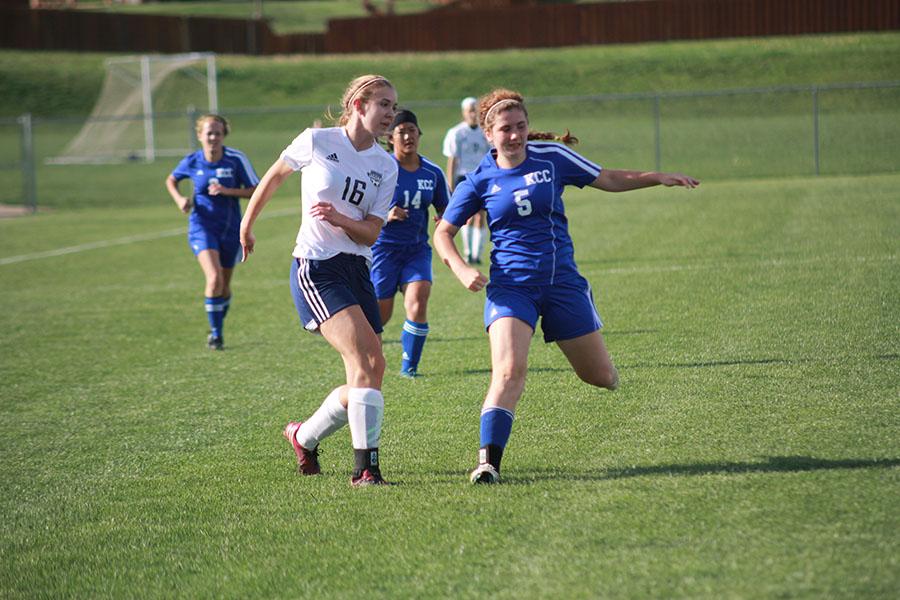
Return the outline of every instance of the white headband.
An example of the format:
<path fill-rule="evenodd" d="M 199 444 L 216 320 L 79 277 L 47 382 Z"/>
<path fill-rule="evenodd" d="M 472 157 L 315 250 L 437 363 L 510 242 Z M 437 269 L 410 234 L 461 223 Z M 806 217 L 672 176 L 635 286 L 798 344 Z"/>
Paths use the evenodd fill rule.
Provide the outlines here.
<path fill-rule="evenodd" d="M 511 98 L 505 98 L 496 102 L 490 107 L 485 116 L 484 121 L 486 125 L 490 116 L 500 105 L 504 103 L 521 104 L 521 102 L 515 99 Z"/>
<path fill-rule="evenodd" d="M 362 91 L 362 90 L 376 82 L 381 82 L 389 86 L 391 85 L 389 81 L 382 77 L 375 77 L 362 85 L 357 89 L 348 101 L 347 106 L 349 107 L 356 98 Z"/>

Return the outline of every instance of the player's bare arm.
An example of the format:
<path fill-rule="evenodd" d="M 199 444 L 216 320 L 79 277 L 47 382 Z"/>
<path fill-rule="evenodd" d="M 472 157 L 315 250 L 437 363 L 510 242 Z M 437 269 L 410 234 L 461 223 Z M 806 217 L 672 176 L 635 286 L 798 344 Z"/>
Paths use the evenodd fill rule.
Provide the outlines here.
<path fill-rule="evenodd" d="M 459 228 L 442 219 L 437 225 L 433 237 L 434 246 L 444 264 L 448 266 L 463 286 L 471 291 L 476 292 L 484 288 L 488 282 L 488 278 L 475 268 L 466 263 L 459 253 L 453 240 Z"/>
<path fill-rule="evenodd" d="M 208 190 L 209 195 L 220 195 L 244 198 L 250 198 L 257 187 L 233 188 L 227 188 L 218 183 L 210 183 Z"/>
<path fill-rule="evenodd" d="M 240 233 L 240 239 L 243 252 L 242 257 L 242 262 L 246 261 L 254 250 L 255 242 L 255 237 L 252 232 L 253 224 L 273 194 L 293 171 L 283 160 L 279 159 L 270 167 L 253 192 L 251 198 L 241 222 Z"/>
<path fill-rule="evenodd" d="M 182 213 L 186 214 L 190 213 L 192 205 L 191 199 L 181 194 L 178 188 L 178 181 L 170 174 L 166 179 L 166 187 L 171 196 Z"/>
<path fill-rule="evenodd" d="M 677 173 L 664 173 L 648 171 L 640 171 L 603 169 L 595 181 L 589 184 L 593 187 L 610 192 L 620 192 L 661 185 L 669 187 L 680 186 L 692 189 L 698 186 L 700 182 L 692 177 Z"/>
<path fill-rule="evenodd" d="M 363 220 L 355 220 L 337 211 L 331 203 L 325 202 L 319 202 L 312 206 L 309 214 L 314 218 L 319 219 L 344 230 L 354 242 L 368 246 L 372 246 L 380 234 L 384 221 L 376 216 L 370 215 Z"/>

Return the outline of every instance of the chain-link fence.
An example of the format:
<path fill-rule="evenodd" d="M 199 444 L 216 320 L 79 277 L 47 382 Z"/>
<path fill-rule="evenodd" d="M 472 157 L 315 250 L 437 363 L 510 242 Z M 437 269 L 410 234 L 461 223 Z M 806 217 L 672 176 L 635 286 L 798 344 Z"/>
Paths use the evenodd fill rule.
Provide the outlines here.
<path fill-rule="evenodd" d="M 900 164 L 900 81 L 699 92 L 612 94 L 586 96 L 527 98 L 531 127 L 536 130 L 570 131 L 581 140 L 576 150 L 598 163 L 611 168 L 648 169 L 687 172 L 704 180 L 821 175 L 849 175 L 899 172 Z M 181 155 L 196 147 L 193 110 L 154 114 L 154 137 L 162 147 L 182 149 L 148 164 L 138 152 L 120 164 L 53 164 L 53 160 L 85 124 L 85 119 L 30 117 L 0 120 L 0 202 L 8 204 L 66 206 L 102 205 L 159 201 L 163 180 Z M 231 120 L 233 130 L 226 143 L 245 152 L 261 174 L 297 133 L 319 121 L 329 125 L 323 106 L 225 108 L 220 111 Z M 403 105 L 417 113 L 423 133 L 419 152 L 442 165 L 441 143 L 446 130 L 460 120 L 458 99 L 442 101 L 412 101 Z M 132 117 L 139 131 L 144 127 L 144 114 Z"/>

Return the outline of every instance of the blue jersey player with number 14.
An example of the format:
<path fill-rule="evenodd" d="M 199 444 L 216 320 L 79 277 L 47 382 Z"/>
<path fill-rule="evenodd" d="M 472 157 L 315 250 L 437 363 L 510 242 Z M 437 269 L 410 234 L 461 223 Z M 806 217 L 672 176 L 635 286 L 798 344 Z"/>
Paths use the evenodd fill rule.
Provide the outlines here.
<path fill-rule="evenodd" d="M 411 378 L 418 376 L 418 366 L 429 330 L 426 311 L 432 282 L 431 249 L 428 244 L 429 206 L 433 206 L 437 214 L 434 219 L 438 221 L 449 201 L 449 190 L 443 173 L 439 167 L 417 153 L 421 134 L 416 115 L 408 110 L 400 110 L 392 123 L 389 143 L 398 165 L 398 179 L 387 220 L 376 243 L 372 248 L 373 260 L 371 275 L 378 300 L 382 322 L 387 323 L 393 312 L 394 298 L 398 290 L 403 293 L 406 316 L 401 335 L 402 354 L 401 375 Z"/>
<path fill-rule="evenodd" d="M 521 94 L 500 88 L 483 97 L 479 104 L 479 116 L 482 128 L 494 149 L 486 155 L 477 169 L 455 188 L 451 201 L 434 235 L 435 249 L 465 287 L 476 292 L 487 286 L 484 320 L 489 335 L 492 359 L 492 380 L 481 411 L 479 464 L 470 477 L 471 483 L 498 483 L 502 454 L 510 436 L 515 408 L 524 390 L 529 345 L 540 317 L 545 342 L 556 342 L 580 378 L 589 384 L 613 390 L 618 386 L 618 376 L 599 331 L 602 326 L 588 282 L 578 273 L 561 195 L 566 185 L 589 186 L 607 191 L 618 192 L 660 185 L 693 188 L 700 182 L 682 174 L 603 169 L 559 143 L 528 140 L 557 139 L 569 144 L 578 141 L 567 134 L 561 138 L 545 133 L 529 131 L 528 115 Z M 493 247 L 489 279 L 462 259 L 453 242 L 454 235 L 472 214 L 486 209 Z"/>

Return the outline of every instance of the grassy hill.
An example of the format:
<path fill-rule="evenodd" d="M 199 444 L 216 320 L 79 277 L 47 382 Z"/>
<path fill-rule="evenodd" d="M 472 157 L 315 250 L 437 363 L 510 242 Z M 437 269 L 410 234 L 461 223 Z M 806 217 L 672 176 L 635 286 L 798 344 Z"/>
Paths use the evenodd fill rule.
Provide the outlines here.
<path fill-rule="evenodd" d="M 259 57 L 223 56 L 218 57 L 220 106 L 227 108 L 255 106 L 289 106 L 335 102 L 349 78 L 364 72 L 382 72 L 397 84 L 402 101 L 456 98 L 479 93 L 499 84 L 516 88 L 531 96 L 546 96 L 619 92 L 720 89 L 724 88 L 900 79 L 900 33 L 887 33 L 623 45 L 492 52 Z M 100 90 L 104 74 L 105 54 L 0 51 L 0 116 L 13 116 L 28 112 L 41 116 L 88 115 Z"/>

